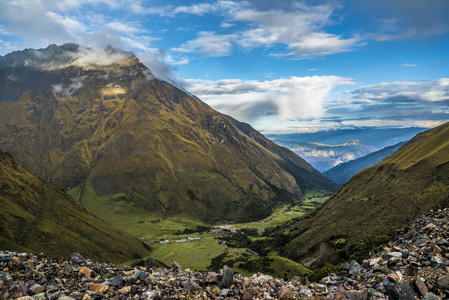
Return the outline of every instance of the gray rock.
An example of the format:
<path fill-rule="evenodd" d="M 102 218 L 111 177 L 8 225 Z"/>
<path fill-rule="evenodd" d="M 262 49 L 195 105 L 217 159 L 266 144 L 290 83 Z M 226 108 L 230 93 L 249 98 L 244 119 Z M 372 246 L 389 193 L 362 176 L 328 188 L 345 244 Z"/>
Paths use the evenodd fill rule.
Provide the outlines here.
<path fill-rule="evenodd" d="M 138 279 L 140 271 L 136 270 L 135 270 L 133 274 L 126 276 L 122 277 L 123 281 L 128 284 L 133 283 Z"/>
<path fill-rule="evenodd" d="M 12 280 L 12 278 L 10 274 L 8 273 L 0 273 L 0 280 L 4 281 L 5 282 L 9 282 L 7 281 Z"/>
<path fill-rule="evenodd" d="M 409 256 L 410 252 L 408 249 L 403 249 L 402 251 L 401 249 L 402 258 L 407 258 Z"/>
<path fill-rule="evenodd" d="M 430 240 L 430 237 L 428 235 L 424 234 L 417 234 L 415 237 L 416 241 L 411 244 L 417 246 L 418 246 L 422 243 L 424 243 Z"/>
<path fill-rule="evenodd" d="M 431 266 L 434 268 L 441 268 L 444 264 L 444 263 L 441 258 L 437 256 L 433 256 L 431 260 Z"/>
<path fill-rule="evenodd" d="M 4 254 L 0 253 L 0 262 L 7 262 L 12 260 L 12 257 L 10 255 L 6 254 Z"/>
<path fill-rule="evenodd" d="M 156 265 L 152 258 L 150 257 L 149 256 L 146 260 L 146 267 L 149 268 L 155 267 Z"/>
<path fill-rule="evenodd" d="M 327 292 L 327 287 L 324 285 L 316 283 L 313 283 L 309 286 L 318 292 L 323 293 Z"/>
<path fill-rule="evenodd" d="M 354 260 L 346 267 L 350 269 L 349 270 L 348 274 L 354 276 L 355 276 L 359 274 L 364 270 L 362 266 Z"/>
<path fill-rule="evenodd" d="M 78 253 L 74 253 L 70 256 L 69 261 L 70 263 L 75 264 L 81 264 L 86 263 L 86 260 Z"/>
<path fill-rule="evenodd" d="M 301 289 L 300 292 L 301 295 L 308 297 L 312 297 L 313 295 L 312 291 L 309 289 Z"/>
<path fill-rule="evenodd" d="M 157 300 L 161 298 L 161 294 L 162 293 L 158 292 L 147 291 L 143 293 L 141 299 L 150 300 Z"/>
<path fill-rule="evenodd" d="M 388 252 L 387 255 L 391 257 L 399 257 L 399 258 L 403 257 L 402 254 L 402 252 Z"/>
<path fill-rule="evenodd" d="M 233 284 L 234 276 L 234 271 L 226 265 L 223 268 L 223 273 L 222 278 L 223 286 L 227 288 L 228 288 Z"/>
<path fill-rule="evenodd" d="M 186 279 L 188 280 L 181 282 L 181 285 L 184 289 L 185 290 L 189 292 L 192 292 L 200 290 L 201 288 L 198 284 L 194 282 L 190 279 Z"/>
<path fill-rule="evenodd" d="M 227 296 L 229 291 L 231 290 L 228 289 L 225 289 L 221 290 L 221 291 L 219 295 L 225 297 Z"/>
<path fill-rule="evenodd" d="M 347 271 L 349 271 L 351 268 L 349 263 L 345 263 L 341 265 L 337 268 L 340 270 Z"/>
<path fill-rule="evenodd" d="M 124 280 L 119 276 L 120 277 L 115 277 L 115 278 L 111 280 L 110 285 L 110 286 L 119 287 L 117 288 L 122 288 L 125 284 Z"/>
<path fill-rule="evenodd" d="M 174 272 L 181 272 L 183 269 L 182 268 L 177 262 L 173 261 L 171 264 L 171 267 Z"/>
<path fill-rule="evenodd" d="M 399 283 L 385 286 L 385 283 L 384 285 L 387 291 L 390 300 L 412 300 L 416 299 L 414 295 L 413 290 L 409 283 L 406 281 L 400 281 Z"/>
<path fill-rule="evenodd" d="M 38 284 L 36 284 L 32 285 L 29 289 L 30 295 L 33 295 L 42 293 L 44 291 L 44 287 Z"/>
<path fill-rule="evenodd" d="M 46 295 L 45 292 L 40 293 L 35 295 L 33 295 L 33 299 L 36 300 L 44 300 L 46 299 Z"/>
<path fill-rule="evenodd" d="M 430 292 L 426 294 L 422 299 L 423 300 L 440 300 L 442 299 L 438 297 L 434 294 Z"/>
<path fill-rule="evenodd" d="M 437 285 L 440 289 L 449 290 L 449 275 L 447 275 L 440 277 L 437 281 Z"/>
<path fill-rule="evenodd" d="M 269 275 L 260 275 L 262 276 L 258 276 L 256 279 L 258 282 L 262 284 L 268 282 L 273 279 L 273 277 Z"/>

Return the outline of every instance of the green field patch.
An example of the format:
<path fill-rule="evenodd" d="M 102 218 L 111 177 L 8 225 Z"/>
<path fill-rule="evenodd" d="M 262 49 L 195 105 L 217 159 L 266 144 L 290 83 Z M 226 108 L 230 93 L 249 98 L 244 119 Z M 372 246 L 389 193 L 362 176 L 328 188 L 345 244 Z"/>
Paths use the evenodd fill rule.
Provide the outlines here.
<path fill-rule="evenodd" d="M 207 237 L 200 239 L 202 240 L 180 243 L 172 242 L 168 244 L 152 244 L 152 246 L 155 250 L 151 254 L 152 258 L 160 261 L 169 266 L 173 260 L 178 263 L 184 268 L 189 268 L 193 271 L 203 271 L 208 270 L 211 260 L 215 257 L 225 252 L 226 248 L 220 245 L 218 240 L 216 240 L 211 237 Z"/>

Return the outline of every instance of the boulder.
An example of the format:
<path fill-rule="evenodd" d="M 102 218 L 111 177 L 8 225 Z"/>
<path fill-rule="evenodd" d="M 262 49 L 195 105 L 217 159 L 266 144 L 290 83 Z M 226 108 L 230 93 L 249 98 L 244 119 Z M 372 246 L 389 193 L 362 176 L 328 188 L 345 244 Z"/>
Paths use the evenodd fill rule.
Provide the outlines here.
<path fill-rule="evenodd" d="M 223 287 L 228 288 L 232 285 L 234 276 L 234 271 L 226 265 L 225 265 L 223 269 L 222 276 Z"/>
<path fill-rule="evenodd" d="M 413 290 L 409 283 L 406 281 L 401 281 L 397 283 L 385 286 L 390 300 L 413 300 L 417 298 L 414 295 Z"/>
<path fill-rule="evenodd" d="M 81 254 L 77 253 L 74 253 L 70 256 L 69 261 L 70 263 L 75 264 L 82 264 L 86 263 L 86 261 Z"/>
<path fill-rule="evenodd" d="M 438 288 L 445 290 L 449 290 L 449 275 L 444 275 L 446 276 L 439 277 L 437 281 L 437 284 Z"/>

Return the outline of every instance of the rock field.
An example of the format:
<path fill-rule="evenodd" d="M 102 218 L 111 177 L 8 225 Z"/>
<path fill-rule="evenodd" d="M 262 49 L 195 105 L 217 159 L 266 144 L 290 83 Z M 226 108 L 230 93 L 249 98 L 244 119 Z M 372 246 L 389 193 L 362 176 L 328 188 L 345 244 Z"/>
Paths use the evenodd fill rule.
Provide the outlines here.
<path fill-rule="evenodd" d="M 449 209 L 429 213 L 412 222 L 409 226 L 397 231 L 397 237 L 372 256 L 362 262 L 353 261 L 340 266 L 337 274 L 330 274 L 319 282 L 310 282 L 303 278 L 296 277 L 289 281 L 258 273 L 248 278 L 234 273 L 232 269 L 226 266 L 217 272 L 192 272 L 173 261 L 171 269 L 156 268 L 150 257 L 146 267 L 124 267 L 94 262 L 84 259 L 80 254 L 74 253 L 67 261 L 49 260 L 42 255 L 37 256 L 32 254 L 0 251 L 0 299 L 59 299 L 63 300 L 78 299 L 259 299 L 346 299 L 350 300 L 379 299 L 418 299 L 435 300 L 449 298 Z"/>

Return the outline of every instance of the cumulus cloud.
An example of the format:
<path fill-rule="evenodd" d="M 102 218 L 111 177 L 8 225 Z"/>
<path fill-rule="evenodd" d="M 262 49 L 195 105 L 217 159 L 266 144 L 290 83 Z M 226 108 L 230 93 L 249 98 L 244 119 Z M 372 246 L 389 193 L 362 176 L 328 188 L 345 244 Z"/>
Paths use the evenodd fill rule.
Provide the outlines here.
<path fill-rule="evenodd" d="M 213 57 L 224 56 L 228 55 L 232 53 L 232 40 L 234 40 L 236 36 L 232 34 L 226 35 L 216 35 L 212 32 L 200 32 L 197 39 L 189 41 L 179 47 L 173 48 L 170 50 L 183 53 L 189 53 L 196 52 L 200 54 Z"/>
<path fill-rule="evenodd" d="M 291 7 L 281 9 L 259 10 L 252 8 L 243 9 L 237 12 L 231 17 L 236 21 L 251 23 L 254 28 L 241 32 L 238 43 L 244 47 L 249 48 L 264 46 L 272 46 L 278 44 L 286 45 L 289 50 L 285 53 L 278 54 L 303 57 L 323 55 L 352 50 L 351 48 L 362 44 L 361 38 L 357 36 L 346 38 L 338 35 L 325 32 L 324 27 L 333 24 L 332 15 L 338 7 L 330 4 L 325 5 L 309 6 L 300 3 L 296 3 Z"/>
<path fill-rule="evenodd" d="M 405 127 L 409 126 L 424 127 L 434 127 L 448 121 L 449 103 L 449 78 L 442 78 L 437 80 L 414 82 L 391 82 L 365 86 L 351 90 L 343 94 L 344 98 L 327 102 L 324 106 L 325 111 L 324 115 L 328 117 L 340 117 L 333 122 L 342 126 L 388 126 Z"/>
<path fill-rule="evenodd" d="M 188 91 L 197 96 L 217 110 L 230 115 L 242 121 L 248 122 L 258 129 L 266 133 L 283 132 L 298 132 L 322 130 L 334 127 L 350 128 L 363 126 L 424 127 L 434 127 L 448 121 L 449 117 L 449 78 L 442 78 L 437 80 L 414 82 L 394 82 L 351 88 L 355 83 L 352 79 L 336 76 L 318 76 L 298 77 L 294 77 L 262 81 L 252 80 L 228 79 L 215 81 L 194 79 L 186 80 L 185 87 Z M 344 90 L 339 93 L 340 88 Z"/>
<path fill-rule="evenodd" d="M 256 118 L 271 116 L 276 119 L 280 120 L 295 119 L 312 119 L 321 117 L 323 113 L 323 102 L 329 94 L 331 90 L 337 86 L 354 85 L 352 79 L 336 76 L 294 77 L 263 81 L 250 80 L 246 81 L 238 79 L 230 79 L 214 81 L 206 80 L 186 80 L 185 88 L 190 92 L 220 111 L 245 121 L 255 121 Z"/>
<path fill-rule="evenodd" d="M 397 82 L 376 84 L 367 86 L 352 91 L 348 94 L 356 99 L 364 99 L 379 102 L 424 102 L 428 104 L 430 102 L 440 102 L 449 100 L 449 78 L 440 78 L 442 79 L 416 82 Z"/>
<path fill-rule="evenodd" d="M 139 58 L 142 62 L 145 65 L 151 69 L 152 75 L 147 76 L 150 80 L 151 76 L 153 75 L 159 79 L 167 81 L 172 83 L 178 86 L 181 84 L 175 70 L 173 66 L 177 64 L 185 63 L 182 60 L 178 62 L 174 60 L 172 56 L 163 49 L 149 49 L 149 50 L 139 54 Z"/>
<path fill-rule="evenodd" d="M 297 2 L 284 3 L 272 6 L 247 2 L 220 1 L 216 3 L 204 5 L 201 9 L 195 5 L 188 7 L 183 6 L 182 9 L 170 9 L 175 15 L 180 12 L 194 14 L 196 10 L 202 13 L 211 12 L 224 14 L 230 22 L 225 22 L 220 25 L 221 28 L 228 28 L 238 23 L 247 27 L 248 29 L 235 30 L 232 34 L 218 35 L 212 32 L 200 32 L 197 38 L 171 50 L 190 53 L 197 51 L 201 54 L 211 56 L 223 56 L 231 54 L 235 44 L 249 50 L 260 47 L 274 47 L 278 45 L 285 45 L 287 51 L 276 54 L 282 56 L 305 57 L 325 55 L 352 50 L 353 48 L 364 44 L 361 37 L 357 35 L 346 37 L 324 31 L 324 27 L 331 25 L 335 22 L 331 17 L 338 7 L 330 4 L 311 6 Z"/>

